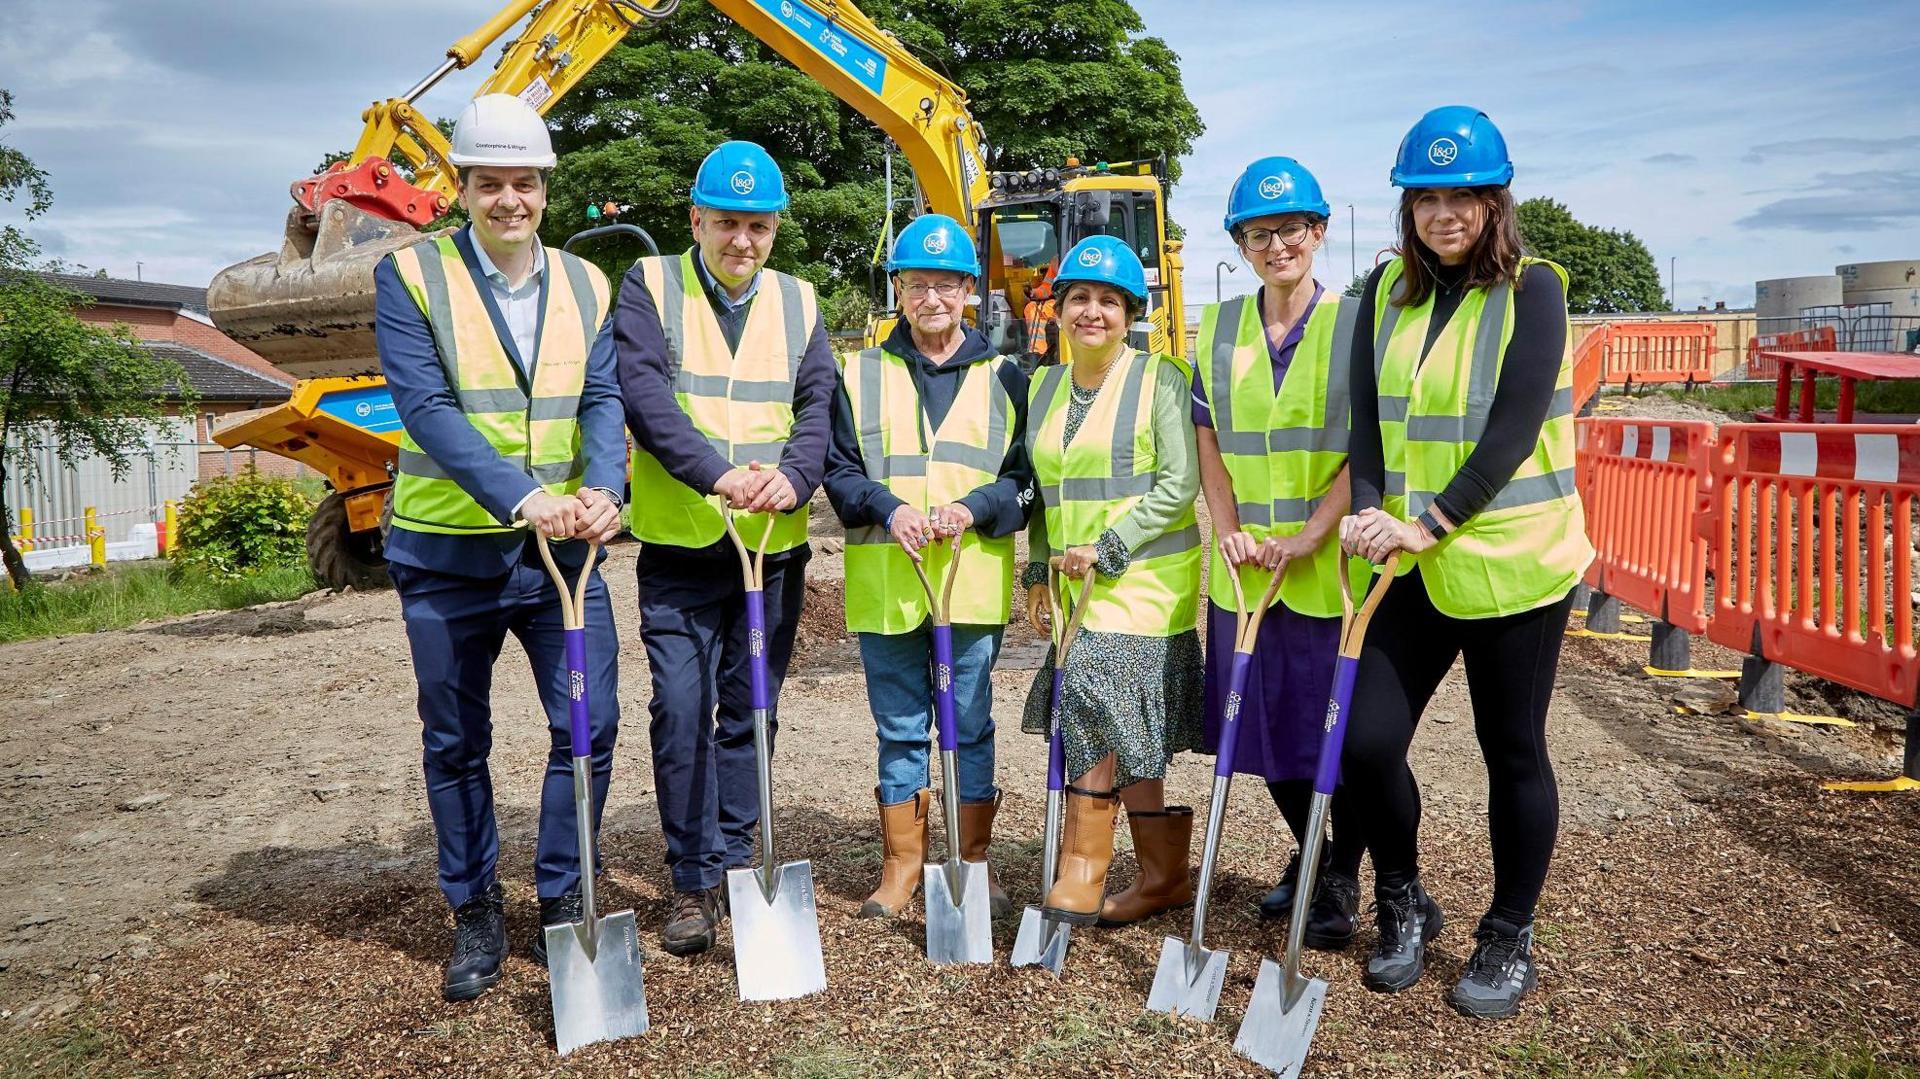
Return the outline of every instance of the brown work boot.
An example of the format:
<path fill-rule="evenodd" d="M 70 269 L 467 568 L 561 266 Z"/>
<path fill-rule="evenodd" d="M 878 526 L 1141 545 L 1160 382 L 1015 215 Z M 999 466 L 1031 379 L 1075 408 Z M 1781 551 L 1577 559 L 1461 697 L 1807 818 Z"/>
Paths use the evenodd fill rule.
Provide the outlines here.
<path fill-rule="evenodd" d="M 1010 900 L 993 873 L 988 853 L 993 822 L 1001 796 L 997 793 L 992 799 L 976 802 L 961 802 L 959 806 L 960 845 L 962 861 L 987 863 L 990 917 L 997 919 L 1008 915 L 1011 910 Z"/>
<path fill-rule="evenodd" d="M 1193 809 L 1183 806 L 1170 806 L 1159 812 L 1127 812 L 1127 817 L 1133 839 L 1138 869 L 1135 881 L 1124 890 L 1106 899 L 1097 922 L 1103 926 L 1125 926 L 1167 910 L 1191 905 L 1194 892 L 1189 870 Z"/>
<path fill-rule="evenodd" d="M 1107 873 L 1112 859 L 1114 830 L 1117 820 L 1119 801 L 1114 791 L 1094 792 L 1069 785 L 1066 792 L 1065 823 L 1057 880 L 1045 897 L 1043 912 L 1048 917 L 1074 925 L 1089 925 L 1095 922 L 1100 912 Z"/>
<path fill-rule="evenodd" d="M 725 884 L 698 891 L 675 891 L 671 897 L 668 917 L 663 933 L 663 947 L 669 954 L 684 957 L 700 954 L 713 947 L 719 923 L 725 912 Z"/>
<path fill-rule="evenodd" d="M 922 788 L 905 801 L 879 805 L 884 856 L 879 887 L 862 905 L 858 915 L 863 918 L 897 916 L 920 888 L 927 846 L 928 814 L 931 792 Z"/>

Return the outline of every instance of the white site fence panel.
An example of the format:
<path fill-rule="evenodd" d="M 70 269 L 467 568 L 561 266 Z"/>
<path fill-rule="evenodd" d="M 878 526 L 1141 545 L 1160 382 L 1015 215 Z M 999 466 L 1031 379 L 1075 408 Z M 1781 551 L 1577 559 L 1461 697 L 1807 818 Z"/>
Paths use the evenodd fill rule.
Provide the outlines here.
<path fill-rule="evenodd" d="M 52 445 L 35 453 L 24 468 L 19 460 L 10 461 L 6 483 L 6 502 L 13 515 L 8 528 L 17 537 L 21 532 L 21 508 L 33 510 L 33 546 L 36 552 L 87 547 L 84 522 L 85 507 L 95 507 L 97 525 L 105 531 L 109 548 L 139 540 L 141 547 L 150 546 L 154 523 L 161 519 L 165 501 L 183 499 L 198 476 L 195 455 L 172 444 L 191 442 L 196 431 L 190 419 L 167 419 L 149 433 L 145 449 L 132 452 L 126 472 L 117 478 L 106 458 L 93 455 L 67 460 Z"/>

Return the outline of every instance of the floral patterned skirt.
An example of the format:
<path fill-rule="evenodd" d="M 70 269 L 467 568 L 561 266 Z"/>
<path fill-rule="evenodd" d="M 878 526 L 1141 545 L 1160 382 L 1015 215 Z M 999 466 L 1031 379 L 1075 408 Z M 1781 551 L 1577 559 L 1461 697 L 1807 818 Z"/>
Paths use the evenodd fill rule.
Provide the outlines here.
<path fill-rule="evenodd" d="M 1065 670 L 1061 721 L 1068 781 L 1089 771 L 1109 753 L 1116 754 L 1116 788 L 1141 780 L 1164 778 L 1167 761 L 1175 753 L 1202 749 L 1204 664 L 1197 631 L 1190 630 L 1167 638 L 1083 630 L 1075 639 Z M 1049 707 L 1055 658 L 1051 648 L 1030 689 L 1022 721 L 1023 732 L 1045 735 L 1050 731 Z"/>

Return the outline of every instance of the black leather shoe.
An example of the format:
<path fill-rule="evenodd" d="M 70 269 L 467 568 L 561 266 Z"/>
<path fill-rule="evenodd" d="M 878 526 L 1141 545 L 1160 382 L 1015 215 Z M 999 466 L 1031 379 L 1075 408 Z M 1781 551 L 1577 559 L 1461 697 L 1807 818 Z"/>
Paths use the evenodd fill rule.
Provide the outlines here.
<path fill-rule="evenodd" d="M 576 891 L 554 898 L 539 900 L 540 915 L 539 924 L 535 930 L 531 952 L 535 961 L 544 967 L 547 962 L 547 952 L 545 940 L 545 931 L 548 926 L 578 924 L 584 917 L 584 906 L 581 894 Z"/>
<path fill-rule="evenodd" d="M 1366 965 L 1363 981 L 1367 988 L 1380 992 L 1399 992 L 1414 985 L 1423 974 L 1427 947 L 1440 933 L 1444 925 L 1441 909 L 1416 880 L 1395 891 L 1376 889 L 1377 920 L 1379 935 L 1375 948 Z"/>
<path fill-rule="evenodd" d="M 447 965 L 443 982 L 443 998 L 449 1001 L 464 1001 L 476 998 L 499 981 L 507 950 L 504 911 L 504 893 L 497 881 L 485 891 L 471 898 L 455 910 L 455 939 L 451 957 Z"/>
<path fill-rule="evenodd" d="M 1303 940 L 1306 947 L 1326 951 L 1342 951 L 1350 944 L 1355 933 L 1359 899 L 1359 882 L 1340 873 L 1329 872 L 1319 880 L 1309 912 Z"/>
<path fill-rule="evenodd" d="M 1297 849 L 1287 865 L 1278 883 L 1259 903 L 1259 914 L 1262 919 L 1272 920 L 1285 918 L 1290 915 L 1296 891 L 1301 862 L 1300 853 Z"/>
<path fill-rule="evenodd" d="M 724 885 L 698 891 L 674 893 L 668 918 L 663 934 L 663 947 L 670 954 L 683 957 L 700 954 L 711 948 L 715 941 L 719 922 L 724 910 Z"/>

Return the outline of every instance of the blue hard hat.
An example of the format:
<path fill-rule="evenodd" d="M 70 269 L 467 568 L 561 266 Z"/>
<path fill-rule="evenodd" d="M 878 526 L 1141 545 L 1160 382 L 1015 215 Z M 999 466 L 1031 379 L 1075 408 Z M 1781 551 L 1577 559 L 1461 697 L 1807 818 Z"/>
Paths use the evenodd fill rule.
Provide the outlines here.
<path fill-rule="evenodd" d="M 1123 240 L 1112 236 L 1098 235 L 1081 240 L 1063 258 L 1054 280 L 1055 295 L 1064 296 L 1067 286 L 1074 282 L 1088 282 L 1108 285 L 1126 293 L 1143 305 L 1149 301 L 1143 262 Z"/>
<path fill-rule="evenodd" d="M 1503 186 L 1511 182 L 1514 170 L 1503 135 L 1484 112 L 1470 106 L 1444 106 L 1429 111 L 1411 129 L 1401 143 L 1390 177 L 1392 185 L 1404 188 Z"/>
<path fill-rule="evenodd" d="M 745 212 L 780 212 L 786 208 L 789 201 L 780 169 L 769 154 L 757 144 L 743 141 L 728 141 L 715 148 L 702 162 L 697 172 L 691 193 L 694 206 Z"/>
<path fill-rule="evenodd" d="M 910 270 L 948 271 L 978 277 L 979 267 L 974 242 L 963 227 L 951 217 L 931 213 L 915 218 L 901 231 L 892 248 L 886 267 L 889 274 Z"/>
<path fill-rule="evenodd" d="M 1281 156 L 1261 158 L 1247 166 L 1233 186 L 1223 227 L 1230 232 L 1243 222 L 1260 217 L 1292 213 L 1304 213 L 1326 218 L 1330 216 L 1330 209 L 1313 174 L 1292 158 Z"/>

